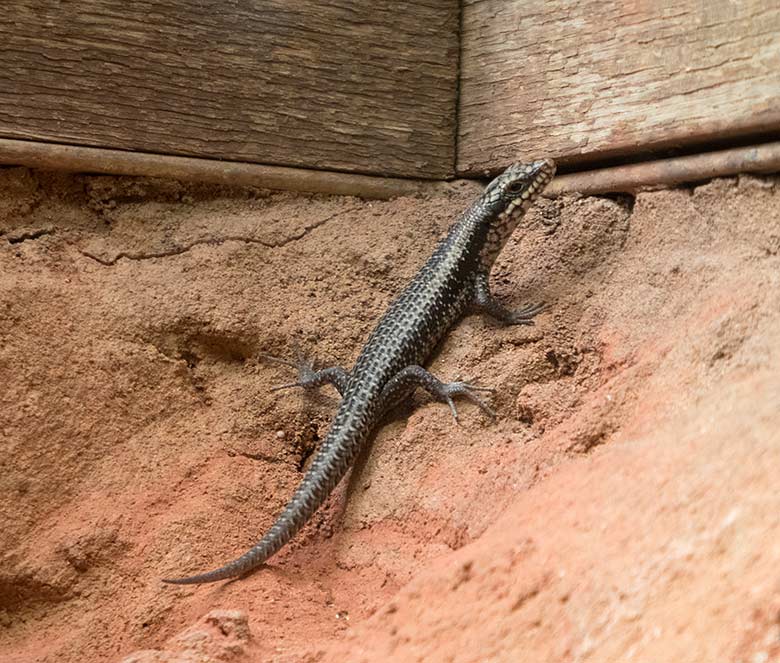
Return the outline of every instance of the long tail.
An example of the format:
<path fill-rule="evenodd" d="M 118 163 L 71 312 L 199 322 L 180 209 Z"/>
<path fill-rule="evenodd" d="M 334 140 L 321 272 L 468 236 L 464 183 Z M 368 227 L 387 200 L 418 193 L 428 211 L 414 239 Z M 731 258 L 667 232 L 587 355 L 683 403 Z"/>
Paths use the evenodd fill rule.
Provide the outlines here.
<path fill-rule="evenodd" d="M 274 524 L 254 547 L 235 560 L 213 571 L 189 577 L 174 579 L 163 579 L 163 582 L 173 584 L 197 584 L 214 582 L 243 575 L 262 564 L 285 545 L 306 523 L 327 498 L 351 465 L 363 440 L 346 438 L 355 436 L 349 430 L 334 423 L 307 473 L 292 498 Z"/>

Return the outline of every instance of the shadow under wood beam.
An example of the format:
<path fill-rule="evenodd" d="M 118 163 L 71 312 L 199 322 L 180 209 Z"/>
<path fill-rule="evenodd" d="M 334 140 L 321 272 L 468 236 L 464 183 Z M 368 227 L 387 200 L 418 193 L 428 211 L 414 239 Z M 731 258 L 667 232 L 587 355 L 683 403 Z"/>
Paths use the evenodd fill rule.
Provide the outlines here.
<path fill-rule="evenodd" d="M 567 174 L 556 177 L 544 191 L 544 197 L 554 197 L 568 193 L 592 194 L 625 192 L 630 193 L 643 189 L 663 187 L 741 173 L 771 173 L 780 171 L 780 142 L 770 142 L 762 144 L 645 162 Z"/>

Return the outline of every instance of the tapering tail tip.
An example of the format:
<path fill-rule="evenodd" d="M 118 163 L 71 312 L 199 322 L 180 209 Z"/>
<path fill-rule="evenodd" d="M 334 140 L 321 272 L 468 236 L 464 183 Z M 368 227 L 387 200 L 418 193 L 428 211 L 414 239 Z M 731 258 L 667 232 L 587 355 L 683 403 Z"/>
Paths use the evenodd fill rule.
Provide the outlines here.
<path fill-rule="evenodd" d="M 177 585 L 198 584 L 197 575 L 192 577 L 178 578 L 174 579 L 164 578 L 160 581 L 167 584 Z"/>
<path fill-rule="evenodd" d="M 165 578 L 160 580 L 164 583 L 175 585 L 190 585 L 211 583 L 238 577 L 237 573 L 231 572 L 223 568 L 210 572 L 182 578 Z"/>
<path fill-rule="evenodd" d="M 182 585 L 201 584 L 209 582 L 213 582 L 208 580 L 201 580 L 199 576 L 191 576 L 193 577 L 175 578 L 164 578 L 160 581 L 166 584 L 177 585 Z"/>

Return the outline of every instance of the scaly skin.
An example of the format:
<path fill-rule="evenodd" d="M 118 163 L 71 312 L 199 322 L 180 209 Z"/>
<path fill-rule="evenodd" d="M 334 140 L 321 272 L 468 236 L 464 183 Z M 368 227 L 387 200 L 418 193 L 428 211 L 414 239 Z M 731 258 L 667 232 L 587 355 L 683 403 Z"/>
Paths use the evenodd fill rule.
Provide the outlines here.
<path fill-rule="evenodd" d="M 528 208 L 555 174 L 555 164 L 549 159 L 527 164 L 515 164 L 491 182 L 479 199 L 460 217 L 429 259 L 402 293 L 391 303 L 367 341 L 350 374 L 336 367 L 315 373 L 307 364 L 301 364 L 297 386 L 312 387 L 328 381 L 338 388 L 343 397 L 328 433 L 299 487 L 274 524 L 254 547 L 237 559 L 213 571 L 185 578 L 163 580 L 175 584 L 193 584 L 213 582 L 243 575 L 261 565 L 287 543 L 307 522 L 343 477 L 387 410 L 420 385 L 439 400 L 448 403 L 457 418 L 452 396 L 463 395 L 492 413 L 473 392 L 480 389 L 461 382 L 444 384 L 420 366 L 452 325 L 471 308 L 481 311 L 506 324 L 529 324 L 543 306 L 529 306 L 513 313 L 494 300 L 488 289 L 488 277 L 495 259 Z"/>

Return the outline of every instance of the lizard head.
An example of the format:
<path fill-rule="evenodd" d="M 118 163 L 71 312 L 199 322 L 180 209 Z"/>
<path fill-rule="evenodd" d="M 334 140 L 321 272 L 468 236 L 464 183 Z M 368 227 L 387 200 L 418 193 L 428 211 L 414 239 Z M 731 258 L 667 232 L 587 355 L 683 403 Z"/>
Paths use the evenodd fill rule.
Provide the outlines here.
<path fill-rule="evenodd" d="M 513 164 L 497 177 L 488 185 L 481 198 L 479 204 L 486 213 L 482 217 L 486 226 L 485 243 L 481 252 L 481 261 L 485 269 L 489 269 L 493 262 L 526 211 L 554 176 L 556 169 L 554 161 L 550 159 L 544 159 L 533 162 Z"/>

